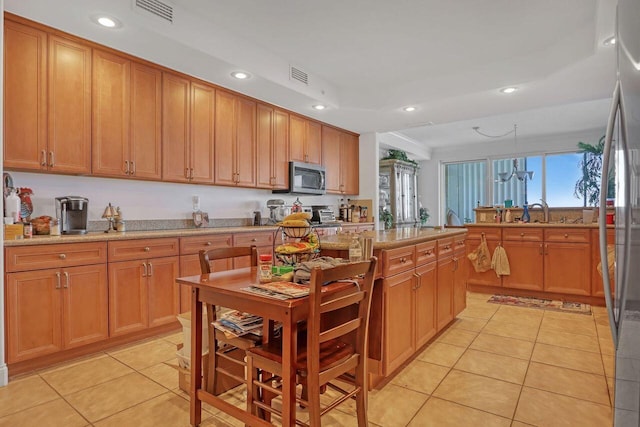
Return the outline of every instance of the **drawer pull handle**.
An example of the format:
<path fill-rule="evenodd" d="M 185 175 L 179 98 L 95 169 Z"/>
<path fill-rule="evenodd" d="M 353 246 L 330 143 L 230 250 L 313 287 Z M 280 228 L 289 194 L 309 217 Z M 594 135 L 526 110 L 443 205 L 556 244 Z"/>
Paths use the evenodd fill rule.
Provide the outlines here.
<path fill-rule="evenodd" d="M 152 276 L 153 274 L 153 267 L 152 263 L 149 262 L 148 265 L 148 276 Z"/>
<path fill-rule="evenodd" d="M 405 262 L 406 264 L 406 259 L 407 258 L 404 257 L 400 258 L 400 263 L 404 264 Z"/>
<path fill-rule="evenodd" d="M 65 280 L 64 288 L 69 288 L 69 274 L 68 272 L 64 272 Z"/>
<path fill-rule="evenodd" d="M 61 287 L 61 276 L 60 272 L 56 272 L 56 289 L 60 289 Z"/>
<path fill-rule="evenodd" d="M 61 253 L 63 254 L 59 254 L 59 259 L 64 260 L 65 260 L 67 256 L 65 255 L 67 254 Z"/>
<path fill-rule="evenodd" d="M 568 234 L 564 234 L 564 237 L 567 238 L 569 237 Z"/>
<path fill-rule="evenodd" d="M 211 246 L 212 244 L 212 242 L 208 241 L 205 243 L 205 246 Z"/>
<path fill-rule="evenodd" d="M 524 237 L 525 233 L 523 232 L 519 234 L 521 235 L 519 236 Z"/>
<path fill-rule="evenodd" d="M 426 250 L 428 251 L 425 251 L 424 255 L 427 256 L 431 255 L 432 253 L 432 251 L 430 250 Z"/>
<path fill-rule="evenodd" d="M 144 247 L 144 251 L 146 252 L 150 252 L 150 247 L 146 246 L 148 247 Z"/>
<path fill-rule="evenodd" d="M 255 242 L 258 240 L 256 238 L 251 238 L 253 239 L 250 241 Z"/>
<path fill-rule="evenodd" d="M 146 263 L 142 263 L 143 268 L 143 272 L 142 277 L 146 277 L 147 275 L 147 265 Z"/>

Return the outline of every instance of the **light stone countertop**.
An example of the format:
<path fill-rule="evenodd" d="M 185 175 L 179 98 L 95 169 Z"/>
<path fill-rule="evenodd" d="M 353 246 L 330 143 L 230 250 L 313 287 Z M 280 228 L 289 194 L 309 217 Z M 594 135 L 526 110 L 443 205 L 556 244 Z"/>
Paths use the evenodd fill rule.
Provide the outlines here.
<path fill-rule="evenodd" d="M 529 223 L 504 223 L 468 223 L 463 226 L 468 227 L 494 227 L 511 228 L 515 227 L 536 228 L 577 228 L 598 229 L 598 223 L 592 223 L 588 224 L 578 223 L 574 224 L 570 223 L 562 223 L 558 222 L 546 223 L 535 222 Z M 613 224 L 607 224 L 607 228 L 614 228 Z"/>
<path fill-rule="evenodd" d="M 360 234 L 364 237 L 373 237 L 373 249 L 390 249 L 458 235 L 464 234 L 468 231 L 464 228 L 448 228 L 444 229 L 406 227 L 381 231 L 367 231 Z M 351 239 L 351 235 L 347 234 L 342 235 L 326 236 L 321 236 L 320 241 L 320 247 L 324 250 L 348 250 Z"/>
<path fill-rule="evenodd" d="M 101 232 L 90 232 L 86 234 L 57 236 L 39 235 L 35 235 L 31 238 L 4 241 L 4 247 L 51 244 L 70 243 L 97 242 L 120 240 L 180 237 L 195 236 L 211 234 L 240 233 L 271 231 L 277 230 L 278 226 L 241 226 L 237 227 L 224 227 L 214 228 L 214 227 L 202 228 L 144 231 L 116 232 L 107 233 Z"/>

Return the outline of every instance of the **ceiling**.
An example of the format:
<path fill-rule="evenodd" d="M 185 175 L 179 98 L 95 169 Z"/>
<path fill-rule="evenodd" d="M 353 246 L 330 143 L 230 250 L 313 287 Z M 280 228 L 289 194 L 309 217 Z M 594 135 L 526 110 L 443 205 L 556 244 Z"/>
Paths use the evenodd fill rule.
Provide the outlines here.
<path fill-rule="evenodd" d="M 603 41 L 614 34 L 615 0 L 449 0 L 326 0 L 319 2 L 288 0 L 158 0 L 173 7 L 173 24 L 135 8 L 133 0 L 4 0 L 6 10 L 205 79 L 292 110 L 359 133 L 392 131 L 429 149 L 487 141 L 471 129 L 476 126 L 488 134 L 503 134 L 517 123 L 519 138 L 604 128 L 615 77 L 615 52 L 611 46 L 603 46 Z M 107 31 L 88 19 L 99 12 L 107 12 L 122 21 L 122 28 Z M 288 78 L 291 65 L 308 75 L 308 85 Z M 253 76 L 247 81 L 234 81 L 228 74 L 240 68 Z M 518 91 L 507 96 L 498 90 L 507 86 L 518 86 Z M 319 102 L 329 106 L 322 112 L 310 108 Z M 411 114 L 401 110 L 408 104 L 417 108 Z"/>

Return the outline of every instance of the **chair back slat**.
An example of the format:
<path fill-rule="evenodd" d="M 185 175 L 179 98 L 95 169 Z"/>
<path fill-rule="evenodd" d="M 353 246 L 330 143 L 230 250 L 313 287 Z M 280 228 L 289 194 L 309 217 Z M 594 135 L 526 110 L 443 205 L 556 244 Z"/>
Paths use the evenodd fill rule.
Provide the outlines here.
<path fill-rule="evenodd" d="M 320 333 L 320 337 L 319 342 L 321 343 L 337 338 L 344 336 L 353 331 L 358 329 L 362 322 L 360 318 L 355 318 L 348 322 L 327 330 Z"/>
<path fill-rule="evenodd" d="M 257 249 L 255 245 L 250 246 L 217 248 L 208 250 L 199 250 L 199 257 L 201 270 L 201 274 L 208 274 L 212 272 L 211 267 L 211 261 L 246 256 L 250 256 L 250 266 L 257 266 L 258 260 Z"/>
<path fill-rule="evenodd" d="M 334 311 L 354 304 L 362 300 L 366 296 L 361 291 L 356 293 L 350 294 L 344 296 L 340 296 L 334 299 L 325 302 L 321 302 L 320 310 L 321 314 Z"/>

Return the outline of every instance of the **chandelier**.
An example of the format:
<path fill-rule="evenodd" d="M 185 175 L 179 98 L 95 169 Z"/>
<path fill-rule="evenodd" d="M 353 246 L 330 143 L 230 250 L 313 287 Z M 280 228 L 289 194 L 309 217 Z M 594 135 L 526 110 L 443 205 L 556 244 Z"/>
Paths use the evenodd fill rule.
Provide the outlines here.
<path fill-rule="evenodd" d="M 512 162 L 513 167 L 511 172 L 501 172 L 497 173 L 497 177 L 494 182 L 502 183 L 506 182 L 510 180 L 515 177 L 520 181 L 524 181 L 528 178 L 530 181 L 533 177 L 535 171 L 518 170 L 518 159 L 514 158 Z M 483 136 L 490 138 L 500 138 L 508 135 L 513 133 L 514 137 L 514 145 L 517 146 L 517 125 L 513 124 L 513 129 L 503 134 L 499 135 L 491 135 L 481 132 L 479 127 L 473 127 L 473 130 L 477 133 Z"/>

